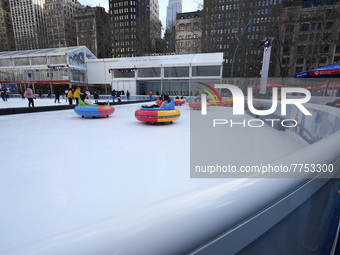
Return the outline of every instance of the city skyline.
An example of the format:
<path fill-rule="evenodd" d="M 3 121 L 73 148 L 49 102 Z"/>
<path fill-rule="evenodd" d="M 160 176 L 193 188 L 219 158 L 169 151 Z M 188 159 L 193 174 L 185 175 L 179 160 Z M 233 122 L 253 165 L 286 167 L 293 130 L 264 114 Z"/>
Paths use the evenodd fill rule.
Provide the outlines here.
<path fill-rule="evenodd" d="M 192 0 L 188 1 L 183 1 L 183 12 L 187 12 L 196 11 L 198 10 L 198 5 L 201 4 L 203 5 L 203 0 Z M 163 32 L 165 27 L 166 21 L 166 11 L 168 4 L 169 0 L 159 0 L 159 14 L 160 12 L 159 18 L 162 22 L 163 30 Z M 83 5 L 88 5 L 93 7 L 95 6 L 99 6 L 104 7 L 108 13 L 109 7 L 108 1 L 104 0 L 99 0 L 95 1 L 91 0 L 79 0 L 79 2 Z"/>

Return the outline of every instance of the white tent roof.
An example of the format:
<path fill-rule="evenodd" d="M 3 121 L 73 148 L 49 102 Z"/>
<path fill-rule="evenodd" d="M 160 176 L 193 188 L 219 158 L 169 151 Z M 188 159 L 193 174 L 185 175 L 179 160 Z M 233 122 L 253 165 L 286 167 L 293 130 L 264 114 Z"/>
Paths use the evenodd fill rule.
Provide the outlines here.
<path fill-rule="evenodd" d="M 8 51 L 0 52 L 0 59 L 7 58 L 27 57 L 46 56 L 56 56 L 64 55 L 67 53 L 81 49 L 85 48 L 88 55 L 91 51 L 85 46 L 74 46 L 72 47 L 54 48 L 38 49 L 32 50 L 12 51 Z M 91 58 L 96 58 L 92 53 L 91 54 Z"/>
<path fill-rule="evenodd" d="M 207 65 L 221 65 L 223 60 L 223 53 L 207 53 L 203 54 L 197 54 L 175 55 L 153 56 L 122 58 L 116 63 L 110 66 L 111 69 L 137 68 L 148 67 L 174 66 Z"/>

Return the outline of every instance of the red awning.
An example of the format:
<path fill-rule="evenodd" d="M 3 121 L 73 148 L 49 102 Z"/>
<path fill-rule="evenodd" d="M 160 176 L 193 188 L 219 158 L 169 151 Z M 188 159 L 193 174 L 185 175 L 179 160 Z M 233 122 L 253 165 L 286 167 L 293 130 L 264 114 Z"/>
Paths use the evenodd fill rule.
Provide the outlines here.
<path fill-rule="evenodd" d="M 320 90 L 321 88 L 320 87 L 312 86 L 306 86 L 308 87 L 304 87 L 304 89 L 311 90 Z"/>
<path fill-rule="evenodd" d="M 319 89 L 322 89 L 327 87 L 327 84 L 326 84 L 319 86 Z M 328 88 L 333 88 L 334 83 L 329 83 L 328 86 Z M 340 84 L 335 84 L 334 88 L 340 88 Z"/>
<path fill-rule="evenodd" d="M 272 82 L 271 82 L 267 84 L 267 89 L 270 89 L 276 87 L 280 88 L 281 87 L 287 87 L 284 85 L 279 84 Z M 252 90 L 260 90 L 260 86 L 256 87 Z"/>

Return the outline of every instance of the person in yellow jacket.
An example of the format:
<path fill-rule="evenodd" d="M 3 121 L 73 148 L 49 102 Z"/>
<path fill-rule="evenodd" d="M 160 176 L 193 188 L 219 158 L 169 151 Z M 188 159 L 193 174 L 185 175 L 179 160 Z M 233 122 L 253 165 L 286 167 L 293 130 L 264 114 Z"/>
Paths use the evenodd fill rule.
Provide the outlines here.
<path fill-rule="evenodd" d="M 73 99 L 74 95 L 73 91 L 74 93 L 74 89 L 69 89 L 68 92 L 67 96 L 68 98 L 69 104 L 72 105 L 73 103 Z"/>
<path fill-rule="evenodd" d="M 79 88 L 78 86 L 73 94 L 73 96 L 75 100 L 77 105 L 78 105 L 78 97 L 81 95 L 83 95 L 83 92 L 82 94 Z"/>

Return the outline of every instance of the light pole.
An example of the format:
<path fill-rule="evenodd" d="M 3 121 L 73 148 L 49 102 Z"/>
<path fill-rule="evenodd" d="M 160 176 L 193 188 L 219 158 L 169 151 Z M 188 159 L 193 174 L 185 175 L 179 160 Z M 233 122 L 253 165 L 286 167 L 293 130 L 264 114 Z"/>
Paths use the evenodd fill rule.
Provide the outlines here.
<path fill-rule="evenodd" d="M 271 43 L 274 38 L 275 37 L 268 37 L 261 41 L 261 45 L 263 48 L 263 57 L 261 75 L 261 81 L 259 94 L 266 94 L 267 85 L 269 68 L 271 51 Z"/>

